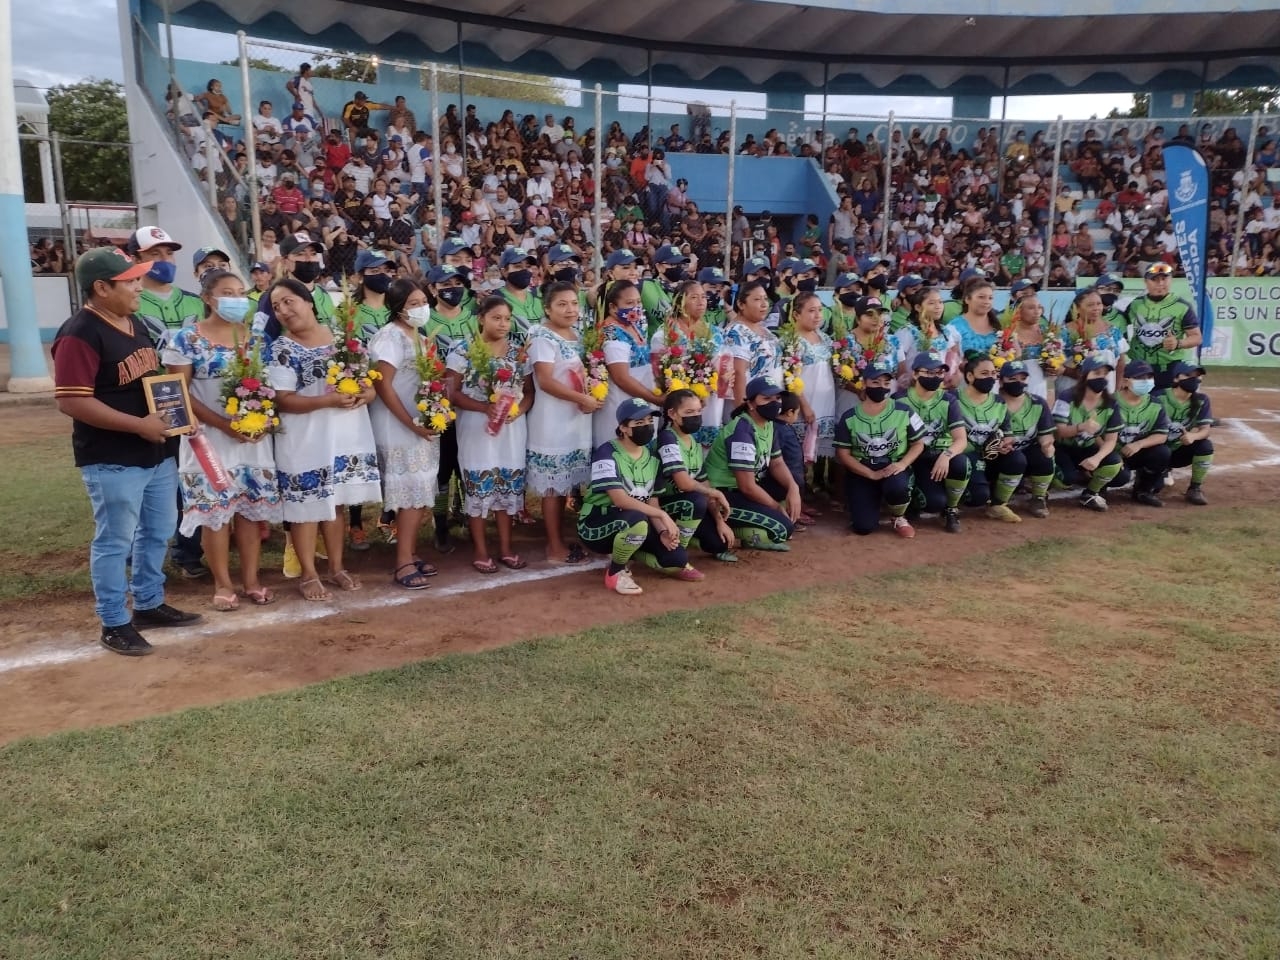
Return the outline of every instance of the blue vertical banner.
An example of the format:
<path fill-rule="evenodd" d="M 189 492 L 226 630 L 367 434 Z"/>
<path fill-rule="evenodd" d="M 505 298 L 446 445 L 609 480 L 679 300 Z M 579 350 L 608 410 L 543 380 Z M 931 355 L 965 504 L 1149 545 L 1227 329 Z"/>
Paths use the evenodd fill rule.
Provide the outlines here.
<path fill-rule="evenodd" d="M 1201 324 L 1204 348 L 1211 346 L 1213 341 L 1212 317 L 1206 295 L 1205 250 L 1208 233 L 1209 178 L 1204 158 L 1193 148 L 1182 145 L 1167 145 L 1162 149 L 1169 194 L 1170 213 L 1183 269 L 1189 286 L 1194 307 Z"/>

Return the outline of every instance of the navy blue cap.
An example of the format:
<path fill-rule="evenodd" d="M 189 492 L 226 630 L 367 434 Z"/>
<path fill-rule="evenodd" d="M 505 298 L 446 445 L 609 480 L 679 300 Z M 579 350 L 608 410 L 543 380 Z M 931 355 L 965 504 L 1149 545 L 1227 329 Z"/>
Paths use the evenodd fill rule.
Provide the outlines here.
<path fill-rule="evenodd" d="M 357 274 L 363 273 L 366 269 L 379 268 L 388 265 L 390 262 L 388 258 L 380 252 L 366 249 L 359 252 L 354 265 L 353 272 Z"/>
<path fill-rule="evenodd" d="M 604 265 L 605 269 L 612 269 L 619 266 L 627 266 L 635 263 L 637 259 L 636 255 L 628 249 L 620 249 L 613 251 L 605 261 Z"/>
<path fill-rule="evenodd" d="M 730 283 L 722 268 L 716 267 L 703 267 L 698 273 L 696 278 L 699 283 L 712 286 L 729 285 Z"/>
<path fill-rule="evenodd" d="M 192 261 L 193 269 L 197 268 L 206 260 L 211 256 L 215 254 L 221 255 L 223 259 L 230 263 L 231 259 L 226 253 L 219 248 L 215 247 L 201 247 L 194 252 Z"/>
<path fill-rule="evenodd" d="M 774 396 L 779 395 L 783 392 L 783 388 L 776 380 L 763 376 L 752 378 L 747 385 L 744 399 L 751 400 L 761 396 Z"/>
<path fill-rule="evenodd" d="M 1178 361 L 1171 365 L 1168 371 L 1172 380 L 1182 376 L 1201 376 L 1206 373 L 1205 368 L 1197 364 L 1192 364 L 1185 361 Z"/>
<path fill-rule="evenodd" d="M 571 260 L 575 260 L 581 263 L 581 257 L 573 247 L 567 244 L 562 243 L 551 246 L 548 252 L 548 260 L 549 264 L 556 264 Z"/>
<path fill-rule="evenodd" d="M 1104 357 L 1100 356 L 1090 356 L 1084 360 L 1081 369 L 1081 374 L 1088 374 L 1103 369 L 1110 370 L 1114 370 L 1114 365 Z"/>
<path fill-rule="evenodd" d="M 1007 380 L 1019 375 L 1026 375 L 1029 373 L 1027 365 L 1023 360 L 1008 360 L 999 368 L 998 375 L 1001 380 Z"/>
<path fill-rule="evenodd" d="M 256 272 L 270 272 L 270 267 L 265 263 L 261 261 L 252 263 L 250 270 L 251 273 Z"/>
<path fill-rule="evenodd" d="M 1123 282 L 1122 278 L 1109 274 L 1102 274 L 1096 281 L 1094 285 L 1094 289 L 1113 286 L 1119 287 L 1123 288 Z"/>
<path fill-rule="evenodd" d="M 529 263 L 536 263 L 536 258 L 530 252 L 519 247 L 512 247 L 504 250 L 500 258 L 499 265 L 500 269 L 505 269 L 513 265 Z"/>
<path fill-rule="evenodd" d="M 878 297 L 871 296 L 859 297 L 854 303 L 853 307 L 854 313 L 860 315 L 872 311 L 884 312 L 888 309 Z"/>
<path fill-rule="evenodd" d="M 807 273 L 817 271 L 821 269 L 813 258 L 796 258 L 793 272 L 797 274 Z"/>
<path fill-rule="evenodd" d="M 470 247 L 462 241 L 459 237 L 453 236 L 449 236 L 442 242 L 439 253 L 442 257 L 470 251 Z"/>
<path fill-rule="evenodd" d="M 1030 279 L 1022 278 L 1013 282 L 1010 287 L 1010 295 L 1011 299 L 1016 299 L 1019 294 L 1025 291 L 1036 289 L 1036 283 Z"/>
<path fill-rule="evenodd" d="M 863 279 L 861 275 L 853 271 L 850 271 L 839 274 L 836 278 L 833 287 L 837 290 L 863 284 Z"/>
<path fill-rule="evenodd" d="M 742 270 L 742 277 L 748 277 L 760 272 L 772 273 L 772 268 L 768 259 L 764 257 L 757 256 L 750 258 L 744 262 Z"/>
<path fill-rule="evenodd" d="M 784 272 L 798 273 L 804 270 L 803 262 L 799 258 L 791 257 L 785 257 L 779 261 L 777 269 L 779 273 Z"/>
<path fill-rule="evenodd" d="M 900 277 L 897 283 L 897 289 L 900 294 L 913 287 L 924 285 L 924 278 L 917 274 L 912 273 Z"/>
<path fill-rule="evenodd" d="M 665 244 L 658 248 L 654 255 L 654 262 L 657 264 L 672 264 L 689 262 L 690 257 L 682 252 L 678 247 L 672 244 Z"/>
<path fill-rule="evenodd" d="M 640 420 L 655 415 L 658 411 L 656 407 L 641 398 L 632 397 L 622 402 L 616 411 L 616 420 L 619 425 L 636 420 Z"/>
<path fill-rule="evenodd" d="M 890 359 L 882 355 L 866 366 L 863 371 L 863 377 L 864 381 L 874 379 L 885 376 L 890 377 L 896 377 L 897 373 L 897 368 Z"/>
<path fill-rule="evenodd" d="M 448 265 L 442 264 L 433 267 L 426 277 L 427 283 L 438 284 L 450 279 L 457 279 L 461 280 L 465 279 L 463 272 L 453 265 Z"/>
<path fill-rule="evenodd" d="M 1124 370 L 1125 377 L 1129 379 L 1139 379 L 1153 377 L 1154 371 L 1151 365 L 1145 361 L 1139 360 L 1131 360 L 1126 363 Z"/>
<path fill-rule="evenodd" d="M 912 362 L 911 367 L 912 371 L 933 370 L 940 370 L 946 368 L 945 360 L 937 354 L 927 351 L 922 351 L 917 353 Z"/>
<path fill-rule="evenodd" d="M 986 273 L 980 268 L 972 267 L 964 269 L 959 276 L 958 284 L 962 285 L 972 278 L 986 278 Z"/>

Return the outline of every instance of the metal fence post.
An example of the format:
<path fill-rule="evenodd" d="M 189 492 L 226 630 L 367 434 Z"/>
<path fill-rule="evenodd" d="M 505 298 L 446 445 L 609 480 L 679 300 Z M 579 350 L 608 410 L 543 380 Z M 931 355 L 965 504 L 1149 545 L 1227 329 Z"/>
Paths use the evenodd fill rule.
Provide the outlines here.
<path fill-rule="evenodd" d="M 882 184 L 883 198 L 883 209 L 880 245 L 880 256 L 883 260 L 887 256 L 892 210 L 892 161 L 891 157 L 892 139 L 895 122 L 893 110 L 888 113 L 887 122 L 887 139 L 884 154 L 884 180 Z"/>
<path fill-rule="evenodd" d="M 430 72 L 430 92 L 432 123 L 432 171 L 433 203 L 437 217 L 436 242 L 436 250 L 431 252 L 431 260 L 438 265 L 439 248 L 445 236 L 443 220 L 444 216 L 443 203 L 443 189 L 440 160 L 442 145 L 440 133 L 440 125 L 438 65 L 432 62 Z"/>
<path fill-rule="evenodd" d="M 1237 273 L 1237 266 L 1243 237 L 1244 219 L 1246 213 L 1243 202 L 1254 167 L 1254 154 L 1256 146 L 1260 120 L 1260 113 L 1256 111 L 1252 115 L 1250 135 L 1247 148 L 1240 194 L 1241 200 L 1240 209 L 1237 210 L 1237 220 L 1231 254 L 1232 260 L 1230 276 L 1235 277 Z"/>
<path fill-rule="evenodd" d="M 242 106 L 247 152 L 250 159 L 248 166 L 248 196 L 251 234 L 250 241 L 252 259 L 256 259 L 261 246 L 261 222 L 259 198 L 259 188 L 256 173 L 257 165 L 256 132 L 252 117 L 256 115 L 253 107 L 247 37 L 245 31 L 239 31 L 237 35 L 239 50 L 242 86 L 243 87 Z"/>
<path fill-rule="evenodd" d="M 736 154 L 736 120 L 736 100 L 731 100 L 730 107 L 730 140 L 728 156 L 726 212 L 726 225 L 727 235 L 724 247 L 724 269 L 725 277 L 732 282 L 731 267 L 732 263 L 733 233 L 733 218 Z M 743 253 L 745 259 L 745 249 Z"/>
<path fill-rule="evenodd" d="M 74 262 L 78 254 L 74 230 L 70 223 L 63 168 L 60 134 L 55 131 L 51 135 L 51 141 L 55 196 L 59 209 L 65 249 L 68 257 Z M 69 284 L 72 309 L 79 310 L 83 304 L 78 284 L 73 282 Z"/>
<path fill-rule="evenodd" d="M 602 222 L 601 218 L 603 155 L 605 141 L 602 127 L 603 119 L 602 101 L 603 97 L 602 85 L 598 83 L 595 86 L 595 100 L 594 115 L 595 137 L 593 165 L 594 193 L 593 216 L 593 235 L 595 253 L 592 264 L 598 278 L 602 269 Z"/>
<path fill-rule="evenodd" d="M 1047 288 L 1047 284 L 1053 232 L 1056 224 L 1056 211 L 1059 175 L 1059 168 L 1061 161 L 1061 146 L 1063 126 L 1062 121 L 1062 115 L 1058 115 L 1054 128 L 1055 136 L 1054 161 L 1051 176 L 1049 215 L 1044 230 L 1045 236 L 1043 256 L 1044 260 L 1044 268 L 1039 286 L 1042 290 Z"/>

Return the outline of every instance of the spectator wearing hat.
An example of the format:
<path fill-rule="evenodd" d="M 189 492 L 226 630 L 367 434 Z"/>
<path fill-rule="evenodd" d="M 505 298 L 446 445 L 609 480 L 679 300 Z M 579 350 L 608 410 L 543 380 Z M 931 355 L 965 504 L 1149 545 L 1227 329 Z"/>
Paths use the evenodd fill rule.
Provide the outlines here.
<path fill-rule="evenodd" d="M 350 142 L 354 148 L 357 143 L 357 139 L 364 138 L 370 130 L 370 111 L 375 110 L 387 111 L 391 109 L 390 105 L 368 100 L 367 94 L 362 91 L 356 91 L 353 100 L 347 102 L 343 107 L 341 117 Z"/>
<path fill-rule="evenodd" d="M 149 413 L 142 381 L 145 376 L 159 372 L 159 358 L 147 328 L 136 314 L 140 304 L 141 280 L 155 261 L 137 262 L 114 248 L 102 247 L 80 256 L 74 273 L 86 305 L 60 328 L 53 344 L 55 396 L 59 410 L 73 420 L 72 447 L 93 510 L 95 531 L 90 550 L 90 572 L 101 630 L 100 641 L 108 650 L 127 656 L 143 656 L 153 649 L 137 628 L 183 627 L 201 619 L 165 604 L 163 564 L 168 541 L 178 523 L 178 492 L 175 442 L 166 437 L 171 423 L 158 413 Z M 127 606 L 132 595 L 133 613 Z"/>
<path fill-rule="evenodd" d="M 282 140 L 282 145 L 287 148 L 291 148 L 296 151 L 300 145 L 306 144 L 318 136 L 320 125 L 318 118 L 307 110 L 304 104 L 300 99 L 293 102 L 290 114 L 282 122 L 283 133 Z"/>
<path fill-rule="evenodd" d="M 158 349 L 168 331 L 176 330 L 195 322 L 204 315 L 203 303 L 199 298 L 182 290 L 175 285 L 176 273 L 176 252 L 183 248 L 159 227 L 148 226 L 137 229 L 128 242 L 128 252 L 139 260 L 151 264 L 150 269 L 143 275 L 141 296 L 136 312 L 150 331 Z"/>
<path fill-rule="evenodd" d="M 1130 360 L 1143 360 L 1152 365 L 1156 389 L 1166 389 L 1172 385 L 1171 369 L 1175 363 L 1192 361 L 1204 341 L 1199 321 L 1192 303 L 1169 293 L 1174 268 L 1164 263 L 1157 263 L 1148 267 L 1144 274 L 1146 292 L 1133 300 L 1125 312 L 1128 330 Z"/>
<path fill-rule="evenodd" d="M 872 533 L 878 525 L 882 504 L 890 511 L 894 533 L 903 538 L 913 538 L 916 532 L 905 515 L 910 504 L 913 465 L 924 451 L 925 425 L 905 401 L 890 399 L 896 368 L 890 363 L 876 360 L 863 371 L 865 399 L 837 421 L 834 444 L 837 462 L 844 470 L 845 499 L 851 530 L 860 537 Z"/>
<path fill-rule="evenodd" d="M 231 265 L 230 257 L 223 251 L 215 247 L 201 247 L 195 251 L 192 257 L 193 272 L 197 280 L 201 281 L 205 273 L 214 270 L 229 270 Z"/>
<path fill-rule="evenodd" d="M 318 282 L 323 275 L 325 250 L 323 244 L 306 232 L 300 231 L 285 236 L 280 245 L 282 258 L 285 262 L 287 273 L 306 286 L 312 295 L 316 317 L 321 323 L 329 323 L 335 315 L 333 300 Z M 268 340 L 272 340 L 279 335 L 279 325 L 273 325 L 267 329 Z"/>
<path fill-rule="evenodd" d="M 889 331 L 895 334 L 907 326 L 910 320 L 911 306 L 910 301 L 913 296 L 924 287 L 925 283 L 923 276 L 913 273 L 907 273 L 900 277 L 896 285 L 896 295 L 891 304 L 891 311 L 889 317 Z"/>
<path fill-rule="evenodd" d="M 269 287 L 272 279 L 271 269 L 265 262 L 257 261 L 250 266 L 250 275 L 252 286 L 247 295 L 251 302 L 256 307 L 261 297 Z"/>

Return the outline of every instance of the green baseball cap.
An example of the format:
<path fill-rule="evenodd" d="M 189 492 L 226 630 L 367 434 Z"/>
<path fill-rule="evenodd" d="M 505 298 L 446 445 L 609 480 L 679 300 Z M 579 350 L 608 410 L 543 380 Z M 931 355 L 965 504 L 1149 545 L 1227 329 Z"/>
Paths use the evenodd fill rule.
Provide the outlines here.
<path fill-rule="evenodd" d="M 78 285 L 82 291 L 91 290 L 94 283 L 98 281 L 122 281 L 140 278 L 148 272 L 152 265 L 147 262 L 139 262 L 116 247 L 100 247 L 92 250 L 79 257 L 75 266 L 75 274 Z"/>

